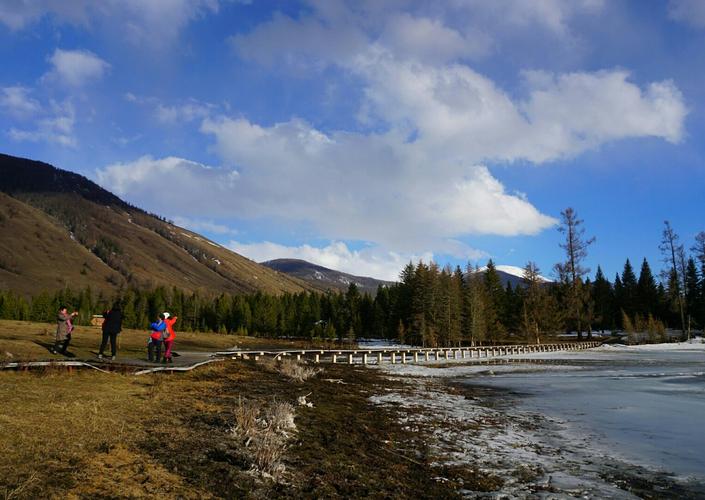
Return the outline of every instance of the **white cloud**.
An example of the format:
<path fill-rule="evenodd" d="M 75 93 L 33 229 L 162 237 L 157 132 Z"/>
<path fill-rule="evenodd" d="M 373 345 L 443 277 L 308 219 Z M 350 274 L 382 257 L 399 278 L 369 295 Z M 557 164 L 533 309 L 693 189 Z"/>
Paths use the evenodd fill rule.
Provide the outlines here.
<path fill-rule="evenodd" d="M 220 235 L 233 235 L 238 234 L 238 231 L 223 224 L 216 223 L 211 220 L 193 219 L 181 216 L 176 216 L 172 218 L 176 225 L 196 232 L 207 232 Z"/>
<path fill-rule="evenodd" d="M 595 14 L 601 11 L 604 5 L 604 0 L 508 0 L 496 0 L 492 1 L 478 0 L 465 0 L 459 3 L 465 11 L 480 19 L 482 23 L 494 25 L 495 29 L 503 25 L 516 29 L 518 27 L 543 28 L 557 35 L 564 36 L 568 35 L 570 21 L 577 16 Z"/>
<path fill-rule="evenodd" d="M 41 142 L 53 143 L 68 147 L 76 147 L 77 140 L 74 134 L 74 127 L 76 119 L 76 113 L 73 105 L 69 100 L 62 103 L 54 101 L 50 101 L 49 108 L 46 114 L 37 121 L 35 128 L 29 130 L 25 129 L 11 128 L 8 135 L 14 140 L 18 141 Z"/>
<path fill-rule="evenodd" d="M 195 100 L 190 100 L 183 104 L 168 106 L 169 105 L 158 104 L 155 111 L 156 117 L 160 122 L 168 124 L 173 124 L 193 121 L 199 119 L 209 116 L 214 108 L 214 106 L 209 104 L 199 102 Z"/>
<path fill-rule="evenodd" d="M 175 214 L 183 217 L 192 216 L 196 218 L 212 217 L 222 214 L 232 215 L 232 212 L 224 212 L 219 206 L 223 200 L 229 199 L 238 177 L 238 172 L 213 168 L 196 162 L 174 157 L 155 159 L 150 156 L 143 156 L 135 161 L 126 163 L 114 163 L 96 171 L 98 183 L 115 193 L 132 201 L 138 200 L 146 207 L 158 213 Z M 183 212 L 178 214 L 177 208 Z"/>
<path fill-rule="evenodd" d="M 478 30 L 463 34 L 446 26 L 440 20 L 414 16 L 404 13 L 391 18 L 388 23 L 380 38 L 382 44 L 390 48 L 394 53 L 407 57 L 417 58 L 426 62 L 439 62 L 453 60 L 460 58 L 471 58 L 483 56 L 489 53 L 492 43 L 488 35 Z"/>
<path fill-rule="evenodd" d="M 43 77 L 50 80 L 55 80 L 72 87 L 80 87 L 92 81 L 99 80 L 109 70 L 110 65 L 92 52 L 83 50 L 68 50 L 56 49 L 48 59 L 53 68 Z"/>
<path fill-rule="evenodd" d="M 157 160 L 149 157 L 104 169 L 100 175 L 107 187 L 135 196 L 142 185 L 153 185 L 162 175 L 168 175 L 173 189 L 183 199 L 191 214 L 267 218 L 311 224 L 323 238 L 367 241 L 404 254 L 418 250 L 457 254 L 453 241 L 474 234 L 532 235 L 555 224 L 555 219 L 538 211 L 523 194 L 509 193 L 481 162 L 526 160 L 537 163 L 573 156 L 607 142 L 630 137 L 655 136 L 674 142 L 681 139 L 685 109 L 679 91 L 669 82 L 654 82 L 643 90 L 629 81 L 627 72 L 619 71 L 557 75 L 536 72 L 526 74 L 527 98 L 514 101 L 488 79 L 462 65 L 432 66 L 410 61 L 400 62 L 383 53 L 359 59 L 353 69 L 367 81 L 366 98 L 388 129 L 382 133 L 322 132 L 297 119 L 265 127 L 241 118 L 205 118 L 200 131 L 215 138 L 215 151 L 227 165 L 238 166 L 238 170 L 216 169 L 177 158 Z"/>
<path fill-rule="evenodd" d="M 705 3 L 701 0 L 670 0 L 668 6 L 668 13 L 670 18 L 677 21 L 683 22 L 697 28 L 705 28 Z"/>
<path fill-rule="evenodd" d="M 125 41 L 141 47 L 162 47 L 171 44 L 177 37 L 181 29 L 191 21 L 211 12 L 217 12 L 219 8 L 219 0 L 102 0 L 98 2 L 91 0 L 39 0 L 23 1 L 0 2 L 0 22 L 14 30 L 20 30 L 47 17 L 60 24 L 67 23 L 91 29 L 116 30 Z"/>
<path fill-rule="evenodd" d="M 152 112 L 157 121 L 163 124 L 171 125 L 204 119 L 214 113 L 219 107 L 211 103 L 203 102 L 193 98 L 189 98 L 181 102 L 171 104 L 167 104 L 158 98 L 147 96 L 139 96 L 129 92 L 123 96 L 126 101 L 147 107 L 152 108 Z"/>
<path fill-rule="evenodd" d="M 352 250 L 343 242 L 335 241 L 324 247 L 319 248 L 308 245 L 294 246 L 287 246 L 269 242 L 248 244 L 232 241 L 226 246 L 232 250 L 258 262 L 283 258 L 292 258 L 305 260 L 321 266 L 359 276 L 363 276 L 392 281 L 397 281 L 402 268 L 411 261 L 416 262 L 420 260 L 429 261 L 434 257 L 430 252 L 421 255 L 409 254 L 401 254 L 384 250 L 378 247 L 364 248 L 360 250 Z"/>
<path fill-rule="evenodd" d="M 32 90 L 21 86 L 0 88 L 0 107 L 13 116 L 19 118 L 25 118 L 33 116 L 37 114 L 41 111 L 41 104 L 35 99 L 30 96 Z"/>
<path fill-rule="evenodd" d="M 295 69 L 335 65 L 363 87 L 360 114 L 368 119 L 366 131 L 320 130 L 296 116 L 268 126 L 248 120 L 210 113 L 202 122 L 201 132 L 214 138 L 213 150 L 229 168 L 214 168 L 178 158 L 155 159 L 150 157 L 107 167 L 98 174 L 102 184 L 136 200 L 147 200 L 165 214 L 172 199 L 180 199 L 184 217 L 292 222 L 314 228 L 316 236 L 334 241 L 368 241 L 376 257 L 389 266 L 388 254 L 409 255 L 420 252 L 478 258 L 479 252 L 459 242 L 480 233 L 507 236 L 535 234 L 554 225 L 556 220 L 533 206 L 525 194 L 507 191 L 485 163 L 526 161 L 539 164 L 570 157 L 624 138 L 654 137 L 673 142 L 682 141 L 687 110 L 678 88 L 669 80 L 637 84 L 624 69 L 567 73 L 523 72 L 519 93 L 510 93 L 466 64 L 491 48 L 492 38 L 475 47 L 478 20 L 469 27 L 461 27 L 463 18 L 452 20 L 450 15 L 425 16 L 418 13 L 401 15 L 378 3 L 313 2 L 312 13 L 293 18 L 278 14 L 249 33 L 232 38 L 232 44 L 241 56 L 265 65 L 282 63 Z M 513 1 L 498 2 L 505 9 L 517 8 L 498 23 L 548 31 L 567 38 L 572 17 L 600 10 L 602 2 Z M 336 268 L 356 260 L 355 253 L 334 244 L 323 250 L 305 246 L 292 249 L 274 244 L 235 244 L 245 253 L 263 260 L 266 251 L 286 252 Z M 157 198 L 141 187 L 157 185 L 164 176 L 170 180 L 169 197 Z M 502 14 L 489 2 L 472 3 L 482 20 Z M 464 12 L 468 4 L 451 3 L 451 13 Z M 372 15 L 364 9 L 379 9 L 379 15 Z"/>
<path fill-rule="evenodd" d="M 532 41 L 544 36 L 551 38 L 554 48 L 556 39 L 560 40 L 560 46 L 572 46 L 575 41 L 570 27 L 573 20 L 602 13 L 604 0 L 492 0 L 466 0 L 449 2 L 431 9 L 428 3 L 420 0 L 405 0 L 401 2 L 308 1 L 310 12 L 293 17 L 278 13 L 246 34 L 236 34 L 230 40 L 235 50 L 242 58 L 270 66 L 309 70 L 335 64 L 346 67 L 357 57 L 374 45 L 390 51 L 398 58 L 407 58 L 427 63 L 444 64 L 450 61 L 481 58 L 490 54 L 507 39 L 515 39 L 519 34 Z"/>

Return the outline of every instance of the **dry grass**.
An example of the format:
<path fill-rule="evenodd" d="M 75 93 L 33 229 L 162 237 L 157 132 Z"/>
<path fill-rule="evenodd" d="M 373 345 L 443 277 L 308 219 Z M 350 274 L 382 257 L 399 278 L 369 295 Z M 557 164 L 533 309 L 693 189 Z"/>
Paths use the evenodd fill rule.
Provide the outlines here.
<path fill-rule="evenodd" d="M 199 496 L 199 491 L 188 486 L 139 449 L 138 443 L 148 431 L 144 422 L 155 417 L 160 410 L 149 395 L 151 384 L 149 380 L 120 375 L 85 372 L 70 374 L 64 370 L 49 370 L 41 374 L 6 372 L 0 373 L 0 455 L 0 498 L 33 498 L 72 495 L 84 497 L 109 496 L 145 496 L 156 486 L 159 491 L 189 498 Z"/>
<path fill-rule="evenodd" d="M 273 402 L 265 406 L 259 401 L 244 401 L 240 399 L 234 411 L 234 424 L 230 430 L 230 434 L 240 446 L 244 447 L 246 457 L 251 464 L 253 470 L 278 479 L 283 477 L 285 470 L 282 460 L 287 448 L 287 442 L 296 428 L 294 421 L 295 411 L 291 404 L 284 402 Z"/>
<path fill-rule="evenodd" d="M 392 383 L 373 371 L 332 365 L 326 377 L 345 380 L 345 390 L 317 376 L 297 385 L 255 363 L 226 362 L 209 365 L 184 374 L 135 376 L 90 371 L 0 372 L 0 498 L 272 498 L 340 498 L 363 497 L 390 498 L 454 498 L 447 484 L 433 481 L 434 470 L 422 464 L 423 459 L 399 459 L 399 453 L 426 457 L 426 449 L 419 448 L 420 456 L 405 448 L 417 441 L 414 434 L 401 428 L 386 412 L 368 403 L 369 389 L 380 383 Z M 295 428 L 292 403 L 302 394 L 314 395 L 315 407 L 297 407 Z M 397 450 L 395 443 L 404 443 L 401 452 L 380 452 L 382 447 Z"/>
<path fill-rule="evenodd" d="M 0 362 L 54 359 L 64 359 L 62 355 L 52 355 L 49 351 L 54 342 L 55 324 L 5 320 L 0 320 Z M 206 351 L 229 350 L 236 346 L 246 349 L 291 348 L 318 348 L 326 344 L 314 342 L 256 338 L 205 332 L 179 332 L 177 323 L 177 339 L 174 347 L 175 351 Z M 90 359 L 96 357 L 101 341 L 101 331 L 99 327 L 77 326 L 73 334 L 69 350 L 77 359 Z M 145 330 L 126 329 L 118 337 L 119 349 L 117 358 L 129 358 L 146 359 L 146 344 L 149 332 Z"/>
<path fill-rule="evenodd" d="M 293 381 L 301 383 L 315 376 L 321 372 L 321 369 L 307 366 L 304 364 L 291 359 L 285 358 L 276 360 L 276 359 L 265 357 L 259 361 L 260 365 L 265 369 L 273 373 L 277 373 L 282 375 Z"/>

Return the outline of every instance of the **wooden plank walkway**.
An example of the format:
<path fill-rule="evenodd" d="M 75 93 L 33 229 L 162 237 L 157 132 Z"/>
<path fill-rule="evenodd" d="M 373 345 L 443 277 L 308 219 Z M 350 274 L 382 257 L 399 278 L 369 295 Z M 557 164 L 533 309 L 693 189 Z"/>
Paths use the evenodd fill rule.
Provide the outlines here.
<path fill-rule="evenodd" d="M 508 357 L 536 353 L 583 350 L 598 347 L 602 342 L 596 341 L 543 344 L 440 348 L 400 348 L 395 347 L 329 350 L 322 349 L 296 350 L 247 350 L 182 353 L 179 362 L 172 365 L 159 365 L 141 360 L 127 358 L 114 361 L 82 360 L 61 360 L 0 363 L 0 369 L 11 369 L 22 371 L 55 367 L 64 367 L 70 371 L 74 369 L 89 368 L 104 372 L 132 372 L 137 375 L 159 372 L 180 372 L 189 371 L 205 364 L 228 359 L 239 360 L 258 360 L 265 357 L 276 359 L 291 359 L 312 363 L 328 363 L 354 365 L 366 365 L 388 363 L 395 364 L 461 361 L 488 361 L 502 359 L 509 361 Z"/>
<path fill-rule="evenodd" d="M 270 357 L 276 359 L 290 358 L 299 361 L 318 363 L 369 364 L 396 363 L 416 363 L 436 361 L 467 360 L 476 360 L 544 352 L 573 351 L 594 348 L 602 344 L 598 341 L 587 341 L 544 344 L 525 344 L 494 346 L 438 348 L 396 348 L 392 347 L 342 350 L 279 350 L 219 351 L 214 355 L 239 359 L 252 359 L 257 360 L 264 357 Z"/>

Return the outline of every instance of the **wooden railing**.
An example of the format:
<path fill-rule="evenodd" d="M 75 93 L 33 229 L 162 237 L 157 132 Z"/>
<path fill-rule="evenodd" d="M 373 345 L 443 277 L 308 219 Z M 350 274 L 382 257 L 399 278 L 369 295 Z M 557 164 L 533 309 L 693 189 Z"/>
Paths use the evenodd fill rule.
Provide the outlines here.
<path fill-rule="evenodd" d="M 291 358 L 300 361 L 304 360 L 315 363 L 327 362 L 331 363 L 358 364 L 381 364 L 387 362 L 394 364 L 416 363 L 434 361 L 442 361 L 484 359 L 547 352 L 584 350 L 597 347 L 602 343 L 597 341 L 541 344 L 530 344 L 474 347 L 422 348 L 375 348 L 328 350 L 323 349 L 303 350 L 246 350 L 216 352 L 217 356 L 231 357 L 233 359 L 252 359 L 257 360 L 263 357 L 271 357 L 275 359 Z"/>

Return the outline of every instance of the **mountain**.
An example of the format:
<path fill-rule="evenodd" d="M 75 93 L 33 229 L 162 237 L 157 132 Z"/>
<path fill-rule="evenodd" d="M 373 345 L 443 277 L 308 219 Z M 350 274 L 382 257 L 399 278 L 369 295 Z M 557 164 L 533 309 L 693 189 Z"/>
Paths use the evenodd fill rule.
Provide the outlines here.
<path fill-rule="evenodd" d="M 368 277 L 361 277 L 334 270 L 299 259 L 276 259 L 271 261 L 262 262 L 262 265 L 305 281 L 315 288 L 325 290 L 345 290 L 349 287 L 350 283 L 355 283 L 361 292 L 366 292 L 371 294 L 375 294 L 379 285 L 389 285 L 393 283 Z"/>
<path fill-rule="evenodd" d="M 508 265 L 496 265 L 495 267 L 498 275 L 503 286 L 506 288 L 507 284 L 511 284 L 512 288 L 521 287 L 525 286 L 523 279 L 524 269 L 519 267 Z M 547 278 L 539 275 L 539 278 L 545 283 L 551 283 L 553 280 Z M 484 266 L 477 270 L 477 272 L 485 272 L 488 267 Z"/>
<path fill-rule="evenodd" d="M 125 285 L 146 288 L 164 286 L 207 293 L 246 293 L 260 291 L 268 293 L 298 292 L 312 288 L 304 282 L 260 265 L 205 238 L 131 205 L 81 175 L 56 168 L 46 163 L 0 154 L 0 288 L 13 290 L 25 294 L 35 294 L 42 290 L 56 290 L 64 287 L 81 288 L 89 285 L 95 290 L 111 294 Z"/>

